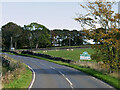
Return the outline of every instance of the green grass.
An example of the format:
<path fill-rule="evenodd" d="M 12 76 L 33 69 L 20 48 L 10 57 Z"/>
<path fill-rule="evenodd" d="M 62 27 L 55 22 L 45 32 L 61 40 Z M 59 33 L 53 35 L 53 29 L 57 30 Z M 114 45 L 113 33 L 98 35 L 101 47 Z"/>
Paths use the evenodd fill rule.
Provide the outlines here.
<path fill-rule="evenodd" d="M 26 72 L 24 73 L 20 73 L 20 77 L 19 78 L 12 81 L 8 84 L 6 84 L 5 83 L 4 88 L 28 88 L 31 82 L 32 78 L 32 72 L 26 65 Z"/>
<path fill-rule="evenodd" d="M 35 51 L 38 53 L 46 54 L 56 57 L 61 57 L 65 59 L 68 59 L 76 61 L 80 60 L 80 54 L 81 54 L 85 51 L 87 51 L 90 55 L 94 53 L 96 51 L 94 49 L 90 48 L 82 48 L 80 49 L 74 49 L 72 52 L 71 48 L 68 52 L 65 48 L 65 50 L 58 50 L 60 51 L 52 50 L 48 50 L 48 51 L 44 53 L 41 49 L 41 51 Z"/>
<path fill-rule="evenodd" d="M 102 73 L 93 69 L 80 66 L 72 64 L 66 63 L 60 61 L 56 61 L 44 58 L 36 56 L 25 54 L 19 54 L 23 56 L 27 56 L 40 59 L 43 60 L 44 60 L 58 64 L 70 67 L 84 72 L 97 78 L 104 81 L 112 86 L 116 88 L 120 88 L 120 84 L 119 86 L 120 80 L 119 79 L 112 77 L 108 75 Z"/>

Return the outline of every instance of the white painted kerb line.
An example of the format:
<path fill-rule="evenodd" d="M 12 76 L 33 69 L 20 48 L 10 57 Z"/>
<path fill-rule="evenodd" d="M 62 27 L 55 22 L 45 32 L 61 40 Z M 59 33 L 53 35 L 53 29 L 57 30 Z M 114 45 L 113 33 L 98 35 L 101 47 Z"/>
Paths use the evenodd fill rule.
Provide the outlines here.
<path fill-rule="evenodd" d="M 32 81 L 29 87 L 28 86 L 28 90 L 30 90 L 32 87 L 35 80 L 35 73 L 33 69 L 28 65 L 27 64 L 28 68 L 30 68 L 33 73 L 33 76 Z"/>
<path fill-rule="evenodd" d="M 102 83 L 105 85 L 107 85 L 109 87 L 114 89 L 115 88 L 102 81 L 92 76 L 88 76 L 91 78 L 93 78 L 93 79 Z"/>

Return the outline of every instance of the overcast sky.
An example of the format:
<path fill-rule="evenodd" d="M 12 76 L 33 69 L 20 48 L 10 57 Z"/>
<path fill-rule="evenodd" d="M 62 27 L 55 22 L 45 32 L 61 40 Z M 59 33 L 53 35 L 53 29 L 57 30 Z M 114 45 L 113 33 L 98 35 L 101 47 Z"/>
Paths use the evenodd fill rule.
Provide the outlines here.
<path fill-rule="evenodd" d="M 1 3 L 0 4 L 0 9 L 2 4 L 2 23 L 1 21 L 0 26 L 4 25 L 9 22 L 13 22 L 21 26 L 29 24 L 32 22 L 36 22 L 40 24 L 44 25 L 51 30 L 54 29 L 68 29 L 72 30 L 75 29 L 79 30 L 81 29 L 79 23 L 74 20 L 75 16 L 76 18 L 78 13 L 84 14 L 87 12 L 81 8 L 79 4 L 82 2 L 3 2 Z M 114 11 L 118 12 L 118 5 L 114 5 L 113 7 Z"/>

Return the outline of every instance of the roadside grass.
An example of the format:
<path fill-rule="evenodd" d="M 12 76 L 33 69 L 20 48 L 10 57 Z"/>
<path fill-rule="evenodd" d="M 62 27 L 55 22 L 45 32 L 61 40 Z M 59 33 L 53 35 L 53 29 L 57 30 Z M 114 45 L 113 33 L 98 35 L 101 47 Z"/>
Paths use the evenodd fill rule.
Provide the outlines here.
<path fill-rule="evenodd" d="M 20 77 L 19 78 L 12 81 L 8 84 L 6 84 L 5 83 L 4 88 L 28 88 L 32 79 L 32 73 L 30 69 L 26 66 L 26 72 L 22 73 L 20 73 Z"/>
<path fill-rule="evenodd" d="M 32 72 L 27 66 L 26 64 L 25 66 L 25 64 L 11 58 L 7 56 L 3 55 L 3 57 L 4 57 L 6 62 L 10 61 L 10 62 L 9 66 L 7 62 L 5 65 L 5 62 L 3 66 L 2 64 L 3 69 L 3 73 L 2 77 L 1 81 L 2 79 L 2 86 L 3 88 L 1 89 L 5 90 L 3 89 L 14 88 L 12 89 L 17 88 L 28 88 L 32 80 Z M 11 54 L 10 52 L 9 54 Z"/>
<path fill-rule="evenodd" d="M 80 60 L 80 54 L 81 54 L 85 51 L 89 52 L 87 53 L 91 55 L 92 54 L 94 54 L 95 50 L 91 48 L 83 48 L 79 49 L 73 49 L 73 52 L 70 48 L 68 52 L 65 48 L 65 50 L 47 50 L 47 52 L 42 51 L 44 50 L 36 51 L 36 53 L 40 53 L 50 55 L 56 57 L 60 57 L 66 59 L 68 59 L 76 61 Z"/>
<path fill-rule="evenodd" d="M 24 54 L 19 54 L 19 55 L 31 57 L 39 59 L 44 60 L 58 64 L 70 67 L 76 69 L 80 71 L 82 71 L 86 73 L 99 79 L 109 84 L 117 89 L 119 89 L 120 87 L 119 82 L 120 84 L 120 80 L 114 77 L 112 77 L 106 74 L 104 74 L 100 72 L 90 68 L 85 68 L 87 67 L 80 66 L 73 64 L 65 63 L 60 61 L 56 61 L 48 59 L 45 58 L 32 55 Z"/>

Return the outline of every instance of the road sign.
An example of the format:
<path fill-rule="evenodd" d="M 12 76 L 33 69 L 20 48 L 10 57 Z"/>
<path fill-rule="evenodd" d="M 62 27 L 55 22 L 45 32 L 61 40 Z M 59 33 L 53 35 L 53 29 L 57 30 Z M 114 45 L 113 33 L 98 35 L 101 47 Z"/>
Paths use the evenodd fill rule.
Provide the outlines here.
<path fill-rule="evenodd" d="M 83 52 L 83 54 L 80 54 L 80 59 L 83 60 L 91 60 L 91 58 L 89 54 L 87 53 L 89 52 Z"/>

